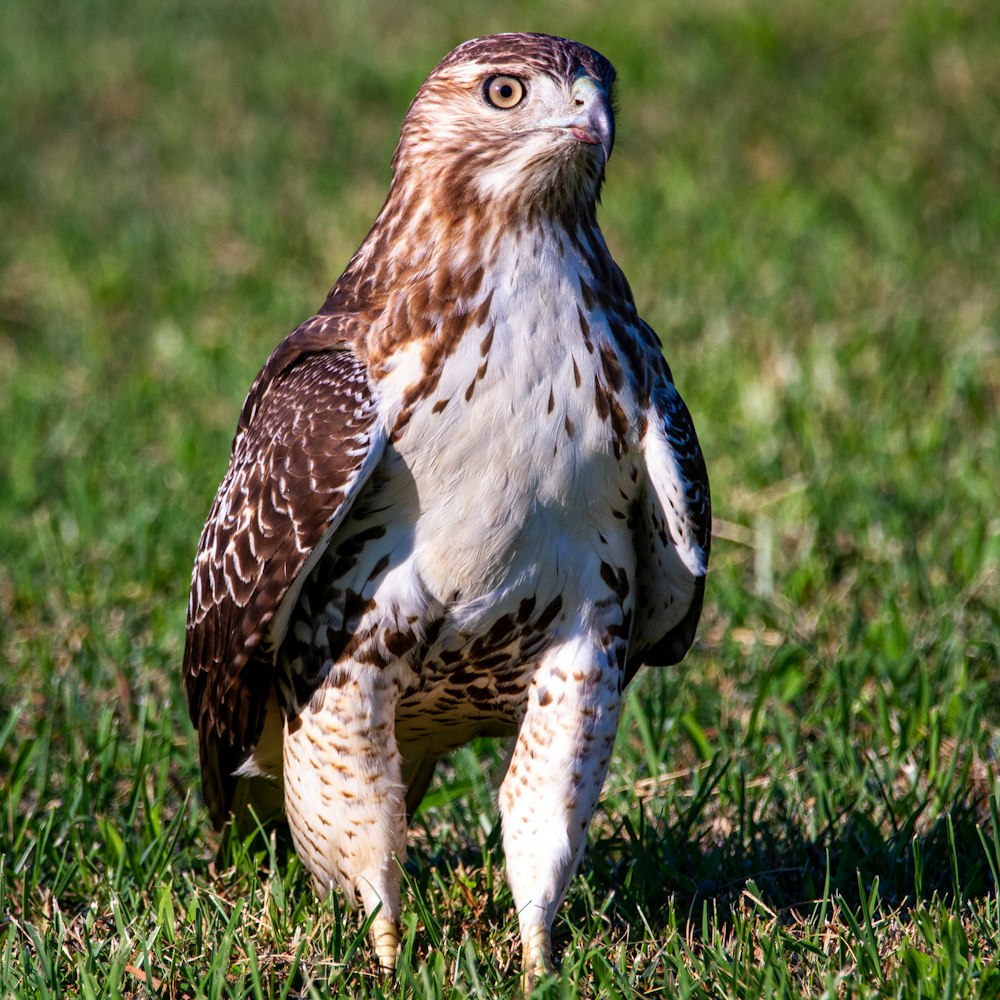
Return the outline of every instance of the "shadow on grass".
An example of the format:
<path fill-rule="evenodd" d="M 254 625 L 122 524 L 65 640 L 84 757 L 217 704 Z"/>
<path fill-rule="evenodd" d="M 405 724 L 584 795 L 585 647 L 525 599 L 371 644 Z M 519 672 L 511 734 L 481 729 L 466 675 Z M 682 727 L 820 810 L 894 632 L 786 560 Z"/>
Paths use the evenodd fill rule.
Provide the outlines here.
<path fill-rule="evenodd" d="M 650 803 L 641 803 L 633 816 L 616 817 L 614 832 L 591 837 L 579 876 L 589 881 L 595 899 L 613 898 L 607 915 L 626 924 L 633 924 L 641 912 L 654 931 L 665 926 L 672 903 L 679 919 L 685 914 L 698 922 L 705 902 L 723 919 L 739 902 L 749 881 L 760 901 L 776 912 L 806 916 L 823 898 L 839 897 L 847 906 L 858 907 L 862 889 L 867 895 L 877 880 L 882 904 L 904 910 L 919 902 L 976 900 L 996 891 L 992 866 L 1000 866 L 987 792 L 977 787 L 956 795 L 948 807 L 930 818 L 928 801 L 892 800 L 885 795 L 881 812 L 855 805 L 842 810 L 816 836 L 810 836 L 801 810 L 772 797 L 764 818 L 754 818 L 759 802 L 736 803 L 736 823 L 710 813 L 706 806 L 727 768 L 719 764 L 685 812 L 669 820 L 655 818 Z M 460 823 L 443 836 L 431 836 L 419 819 L 411 832 L 405 873 L 412 889 L 421 894 L 434 892 L 433 882 L 460 872 L 480 877 L 485 867 L 495 867 L 502 883 L 503 858 L 499 822 L 484 839 L 464 841 Z M 265 870 L 273 865 L 283 871 L 296 856 L 287 825 L 278 822 L 267 829 L 274 834 L 269 851 L 262 836 L 241 849 L 257 856 Z M 234 863 L 234 841 L 225 837 L 216 863 L 222 866 Z M 583 917 L 591 902 L 580 898 L 567 904 L 571 917 Z M 498 900 L 496 917 L 506 901 Z"/>
<path fill-rule="evenodd" d="M 992 815 L 987 791 L 967 788 L 931 818 L 927 798 L 919 802 L 912 795 L 893 802 L 884 788 L 880 811 L 858 803 L 843 809 L 815 836 L 807 834 L 802 808 L 772 798 L 762 819 L 753 819 L 756 803 L 737 803 L 737 823 L 707 814 L 706 802 L 727 769 L 721 764 L 685 813 L 670 821 L 653 819 L 649 805 L 639 805 L 638 824 L 629 818 L 619 819 L 615 831 L 592 841 L 586 863 L 595 899 L 611 899 L 606 914 L 615 923 L 634 926 L 641 915 L 654 932 L 668 930 L 672 905 L 676 922 L 700 925 L 705 904 L 721 924 L 729 923 L 749 884 L 755 897 L 780 917 L 807 919 L 823 899 L 836 899 L 856 912 L 877 882 L 881 905 L 904 913 L 917 903 L 935 900 L 951 905 L 978 899 L 996 892 L 994 873 L 998 867 L 995 811 Z M 584 900 L 570 902 L 570 920 L 585 917 Z"/>
<path fill-rule="evenodd" d="M 554 929 L 555 950 L 566 961 L 581 960 L 596 932 L 606 941 L 631 937 L 638 928 L 653 942 L 666 940 L 678 928 L 698 939 L 709 925 L 714 931 L 735 928 L 749 895 L 784 924 L 809 923 L 819 930 L 829 902 L 860 917 L 877 897 L 880 913 L 892 912 L 905 919 L 912 908 L 934 901 L 952 910 L 992 894 L 1000 861 L 996 805 L 977 776 L 962 770 L 945 797 L 912 788 L 869 787 L 870 794 L 840 809 L 816 832 L 816 803 L 780 797 L 773 788 L 732 786 L 730 768 L 718 761 L 702 771 L 697 792 L 678 798 L 665 816 L 656 816 L 657 802 L 639 802 L 626 813 L 598 818 L 585 860 Z M 457 962 L 455 947 L 466 937 L 493 962 L 507 963 L 503 976 L 517 969 L 517 920 L 505 881 L 499 822 L 486 832 L 463 803 L 455 802 L 447 810 L 447 823 L 436 810 L 418 815 L 410 834 L 411 847 L 404 874 L 404 933 L 402 969 L 412 971 L 447 954 Z M 340 964 L 331 970 L 312 963 L 307 974 L 295 960 L 283 972 L 298 986 L 318 976 L 356 988 L 379 980 L 360 918 L 335 908 L 325 926 L 333 927 L 324 956 Z M 273 836 L 224 845 L 219 861 L 234 864 L 240 879 L 259 879 L 267 869 L 298 869 L 290 884 L 289 928 L 317 906 L 284 826 Z"/>

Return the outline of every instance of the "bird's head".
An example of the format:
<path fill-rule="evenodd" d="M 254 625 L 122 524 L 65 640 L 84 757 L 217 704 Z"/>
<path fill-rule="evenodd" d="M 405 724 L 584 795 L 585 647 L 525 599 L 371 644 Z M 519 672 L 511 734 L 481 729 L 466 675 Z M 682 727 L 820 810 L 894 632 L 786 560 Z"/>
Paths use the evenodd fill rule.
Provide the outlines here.
<path fill-rule="evenodd" d="M 489 36 L 468 41 L 445 56 L 420 89 L 407 112 L 393 165 L 395 182 L 431 191 L 458 215 L 484 205 L 551 214 L 594 206 L 614 140 L 615 123 L 612 97 L 615 69 L 602 55 L 580 43 L 547 35 L 516 33 Z"/>

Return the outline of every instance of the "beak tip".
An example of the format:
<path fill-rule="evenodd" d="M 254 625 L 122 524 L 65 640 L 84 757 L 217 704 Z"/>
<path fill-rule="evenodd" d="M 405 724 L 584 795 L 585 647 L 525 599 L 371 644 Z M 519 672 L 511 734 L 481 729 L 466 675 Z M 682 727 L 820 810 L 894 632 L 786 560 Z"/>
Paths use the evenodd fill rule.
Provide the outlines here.
<path fill-rule="evenodd" d="M 588 117 L 591 130 L 599 141 L 604 155 L 605 164 L 609 160 L 612 152 L 615 138 L 615 122 L 613 109 L 606 94 L 600 92 L 597 98 L 590 107 Z"/>
<path fill-rule="evenodd" d="M 601 115 L 595 123 L 595 132 L 599 139 L 604 156 L 604 162 L 607 163 L 611 156 L 614 144 L 615 133 L 614 122 L 610 109 L 608 109 L 606 114 Z"/>

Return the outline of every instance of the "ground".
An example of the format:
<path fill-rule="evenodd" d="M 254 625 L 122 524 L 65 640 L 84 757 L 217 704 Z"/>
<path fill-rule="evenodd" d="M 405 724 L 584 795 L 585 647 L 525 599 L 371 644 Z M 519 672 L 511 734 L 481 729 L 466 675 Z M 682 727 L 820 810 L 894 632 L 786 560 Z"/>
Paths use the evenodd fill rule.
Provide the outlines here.
<path fill-rule="evenodd" d="M 515 996 L 515 919 L 502 878 L 494 787 L 503 749 L 484 742 L 455 755 L 415 819 L 404 890 L 404 949 L 398 986 L 382 988 L 357 920 L 314 900 L 303 870 L 281 839 L 217 851 L 198 795 L 196 753 L 179 677 L 189 567 L 247 385 L 275 342 L 318 305 L 380 207 L 400 119 L 416 87 L 445 51 L 466 37 L 506 28 L 571 35 L 603 51 L 619 68 L 621 115 L 600 218 L 643 312 L 662 336 L 680 389 L 696 418 L 712 476 L 717 532 L 702 631 L 680 668 L 646 673 L 633 687 L 587 856 L 555 929 L 562 976 L 539 990 L 547 996 L 995 996 L 1000 986 L 996 824 L 1000 560 L 1000 181 L 1000 51 L 988 3 L 636 2 L 614 19 L 578 4 L 439 2 L 432 13 L 401 2 L 343 5 L 241 3 L 136 5 L 89 0 L 0 9 L 0 776 L 0 996 Z"/>

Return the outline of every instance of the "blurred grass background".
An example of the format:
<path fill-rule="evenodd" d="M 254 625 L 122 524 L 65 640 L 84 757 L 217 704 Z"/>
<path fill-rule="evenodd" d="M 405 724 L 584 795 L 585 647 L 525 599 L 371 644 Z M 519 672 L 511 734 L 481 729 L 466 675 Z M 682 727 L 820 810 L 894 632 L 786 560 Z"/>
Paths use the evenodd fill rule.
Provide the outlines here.
<path fill-rule="evenodd" d="M 293 858 L 263 876 L 252 851 L 215 870 L 179 675 L 189 568 L 247 385 L 275 343 L 318 306 L 380 208 L 401 117 L 421 80 L 453 44 L 495 30 L 540 30 L 579 38 L 618 66 L 621 113 L 600 219 L 644 315 L 660 334 L 708 456 L 719 529 L 699 645 L 676 672 L 648 673 L 636 684 L 589 855 L 560 925 L 565 968 L 551 995 L 898 995 L 985 995 L 997 985 L 996 840 L 987 802 L 997 783 L 1000 550 L 1000 13 L 987 2 L 638 0 L 614 13 L 581 2 L 289 3 L 83 1 L 0 6 L 0 855 L 0 992 L 4 995 L 278 995 L 321 988 L 345 996 L 382 991 L 356 940 L 358 925 L 314 904 Z M 510 898 L 492 869 L 501 864 L 492 791 L 476 763 L 483 746 L 459 754 L 416 823 L 403 990 L 419 995 L 512 995 Z"/>

